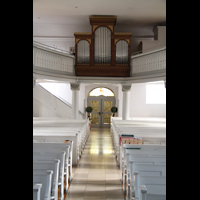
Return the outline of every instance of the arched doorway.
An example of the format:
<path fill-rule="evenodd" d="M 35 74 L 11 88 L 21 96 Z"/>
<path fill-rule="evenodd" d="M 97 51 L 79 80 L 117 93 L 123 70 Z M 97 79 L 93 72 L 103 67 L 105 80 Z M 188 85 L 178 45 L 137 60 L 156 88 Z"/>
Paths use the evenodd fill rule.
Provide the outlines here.
<path fill-rule="evenodd" d="M 90 91 L 88 96 L 87 105 L 92 107 L 93 109 L 92 113 L 91 114 L 91 126 L 94 127 L 110 127 L 110 117 L 112 114 L 111 109 L 116 103 L 114 92 L 111 89 L 103 87 L 97 87 L 99 88 L 95 88 Z"/>

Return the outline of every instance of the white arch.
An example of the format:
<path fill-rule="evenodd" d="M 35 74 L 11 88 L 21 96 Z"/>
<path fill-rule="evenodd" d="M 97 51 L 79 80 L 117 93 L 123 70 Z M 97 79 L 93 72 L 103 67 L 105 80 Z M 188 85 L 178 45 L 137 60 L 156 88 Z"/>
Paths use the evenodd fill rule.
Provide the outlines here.
<path fill-rule="evenodd" d="M 109 88 L 105 87 L 95 87 L 97 88 L 93 88 L 92 91 L 91 89 L 88 95 L 89 96 L 106 96 L 104 97 L 109 96 L 115 96 L 114 92 Z"/>

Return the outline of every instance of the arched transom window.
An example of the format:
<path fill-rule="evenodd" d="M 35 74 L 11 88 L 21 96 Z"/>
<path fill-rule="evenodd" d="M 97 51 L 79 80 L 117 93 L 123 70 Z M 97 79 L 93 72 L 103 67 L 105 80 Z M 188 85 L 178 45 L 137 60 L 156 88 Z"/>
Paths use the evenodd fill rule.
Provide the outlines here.
<path fill-rule="evenodd" d="M 107 88 L 99 87 L 100 88 L 96 88 L 92 90 L 89 94 L 89 96 L 102 96 L 100 95 L 107 96 L 114 96 L 114 94 L 111 90 Z"/>

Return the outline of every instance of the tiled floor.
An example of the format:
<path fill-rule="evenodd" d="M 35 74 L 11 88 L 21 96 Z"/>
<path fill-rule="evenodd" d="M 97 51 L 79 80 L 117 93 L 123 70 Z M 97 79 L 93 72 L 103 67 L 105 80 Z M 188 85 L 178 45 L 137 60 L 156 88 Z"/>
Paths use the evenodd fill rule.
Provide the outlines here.
<path fill-rule="evenodd" d="M 66 196 L 65 200 L 124 200 L 121 182 L 120 181 L 121 176 L 121 172 L 117 165 L 113 149 L 111 137 L 110 132 L 110 128 L 91 128 L 91 132 L 86 144 L 85 148 L 78 166 L 73 168 L 73 179 Z"/>

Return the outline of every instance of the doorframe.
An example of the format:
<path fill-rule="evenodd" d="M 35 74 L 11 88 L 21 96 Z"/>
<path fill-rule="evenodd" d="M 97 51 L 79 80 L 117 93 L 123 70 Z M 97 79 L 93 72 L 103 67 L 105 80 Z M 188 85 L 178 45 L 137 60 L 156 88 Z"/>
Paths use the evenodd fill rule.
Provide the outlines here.
<path fill-rule="evenodd" d="M 87 106 L 89 106 L 89 102 L 92 101 L 100 101 L 100 106 L 99 106 L 101 109 L 101 112 L 103 112 L 105 111 L 102 111 L 103 107 L 102 109 L 103 105 L 103 101 L 113 101 L 113 106 L 116 106 L 116 100 L 115 96 L 105 96 L 101 95 L 99 96 L 88 96 L 87 101 Z M 91 127 L 110 127 L 110 124 L 103 124 L 103 113 L 101 113 L 101 116 L 99 118 L 99 124 L 91 124 Z M 97 113 L 96 110 L 95 112 Z"/>

